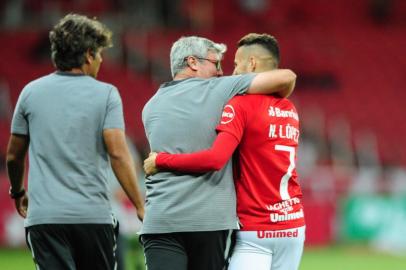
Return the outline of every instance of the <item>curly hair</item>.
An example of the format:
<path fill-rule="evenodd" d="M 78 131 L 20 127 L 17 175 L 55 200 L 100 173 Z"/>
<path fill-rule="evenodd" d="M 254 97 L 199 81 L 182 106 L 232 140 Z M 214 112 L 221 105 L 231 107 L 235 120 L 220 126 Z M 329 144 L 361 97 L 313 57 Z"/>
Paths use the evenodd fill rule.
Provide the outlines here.
<path fill-rule="evenodd" d="M 63 71 L 68 71 L 74 68 L 81 67 L 85 62 L 85 57 L 87 50 L 94 56 L 98 50 L 112 46 L 112 32 L 104 25 L 95 19 L 91 19 L 85 16 L 76 14 L 68 14 L 57 23 L 50 32 L 49 36 L 51 44 L 51 57 L 54 64 L 57 69 Z"/>
<path fill-rule="evenodd" d="M 280 60 L 280 55 L 278 42 L 275 37 L 272 36 L 268 34 L 263 33 L 265 34 L 250 33 L 241 38 L 237 44 L 238 48 L 243 46 L 258 45 L 262 46 L 265 49 L 274 57 L 276 62 L 276 66 L 279 64 Z"/>

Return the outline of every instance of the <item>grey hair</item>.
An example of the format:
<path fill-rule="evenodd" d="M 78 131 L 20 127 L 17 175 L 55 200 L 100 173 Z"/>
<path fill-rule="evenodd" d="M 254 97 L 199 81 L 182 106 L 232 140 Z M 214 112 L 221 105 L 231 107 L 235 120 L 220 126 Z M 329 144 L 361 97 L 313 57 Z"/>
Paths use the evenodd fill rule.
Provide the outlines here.
<path fill-rule="evenodd" d="M 186 57 L 191 56 L 206 58 L 209 51 L 218 54 L 218 60 L 220 60 L 227 49 L 226 45 L 221 43 L 216 43 L 208 39 L 200 37 L 194 36 L 189 36 L 187 37 L 182 37 L 176 41 L 173 45 L 171 49 L 170 56 L 170 60 L 172 77 L 174 77 L 187 66 L 187 62 L 185 60 Z"/>

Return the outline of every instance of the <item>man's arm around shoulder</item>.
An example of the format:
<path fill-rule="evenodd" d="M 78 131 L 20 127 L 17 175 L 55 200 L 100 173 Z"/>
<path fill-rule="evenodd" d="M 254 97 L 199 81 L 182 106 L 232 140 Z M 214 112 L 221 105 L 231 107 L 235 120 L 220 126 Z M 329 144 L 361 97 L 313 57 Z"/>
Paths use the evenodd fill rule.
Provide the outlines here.
<path fill-rule="evenodd" d="M 296 80 L 296 74 L 292 70 L 288 69 L 277 69 L 258 73 L 253 79 L 249 88 L 248 88 L 247 94 L 275 94 L 281 97 L 288 97 L 293 91 L 295 86 Z"/>
<path fill-rule="evenodd" d="M 105 129 L 103 132 L 104 141 L 109 155 L 111 160 L 111 165 L 114 172 L 123 189 L 133 204 L 136 208 L 138 217 L 143 221 L 144 214 L 144 210 L 143 199 L 138 186 L 137 178 L 134 163 L 130 153 L 127 145 L 124 131 L 120 129 Z"/>

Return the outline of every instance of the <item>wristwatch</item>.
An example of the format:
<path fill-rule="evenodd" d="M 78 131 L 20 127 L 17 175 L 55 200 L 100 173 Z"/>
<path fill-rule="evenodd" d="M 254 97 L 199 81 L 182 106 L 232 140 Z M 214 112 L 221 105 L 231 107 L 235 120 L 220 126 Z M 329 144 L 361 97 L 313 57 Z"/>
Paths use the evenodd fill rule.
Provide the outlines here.
<path fill-rule="evenodd" d="M 20 198 L 25 195 L 25 191 L 26 192 L 24 188 L 23 187 L 20 191 L 16 192 L 12 192 L 12 188 L 10 186 L 9 193 L 9 194 L 12 199 L 16 199 Z"/>

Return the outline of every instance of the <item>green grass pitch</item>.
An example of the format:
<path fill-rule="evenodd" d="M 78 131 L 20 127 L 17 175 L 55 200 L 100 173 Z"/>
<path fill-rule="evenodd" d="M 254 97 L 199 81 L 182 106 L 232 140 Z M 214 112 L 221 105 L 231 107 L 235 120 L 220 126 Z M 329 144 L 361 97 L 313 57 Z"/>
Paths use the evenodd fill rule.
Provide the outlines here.
<path fill-rule="evenodd" d="M 404 257 L 397 257 L 371 251 L 365 247 L 354 247 L 338 246 L 340 247 L 316 248 L 306 247 L 303 257 L 300 270 L 384 270 L 406 270 L 406 253 Z M 31 253 L 26 249 L 0 249 L 0 270 L 34 270 L 35 268 L 32 262 Z M 127 261 L 127 270 L 139 270 L 143 269 L 143 257 L 139 251 L 132 251 Z M 246 269 L 253 270 L 255 269 Z"/>

